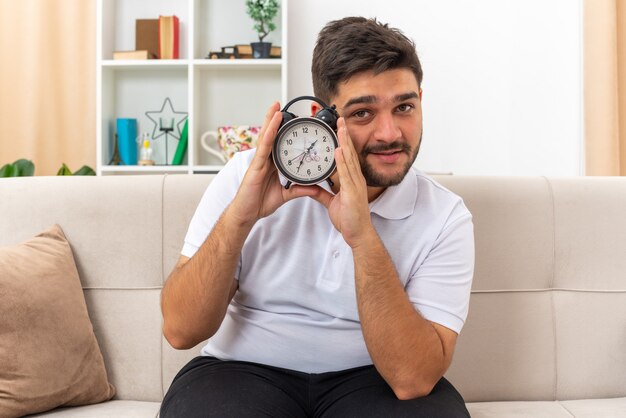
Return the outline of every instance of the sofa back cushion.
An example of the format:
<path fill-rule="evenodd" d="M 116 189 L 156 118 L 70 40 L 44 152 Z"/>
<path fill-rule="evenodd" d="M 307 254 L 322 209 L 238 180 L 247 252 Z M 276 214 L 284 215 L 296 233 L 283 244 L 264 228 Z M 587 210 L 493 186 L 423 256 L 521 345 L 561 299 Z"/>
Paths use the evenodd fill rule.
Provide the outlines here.
<path fill-rule="evenodd" d="M 437 178 L 441 183 L 463 197 L 474 217 L 476 248 L 476 267 L 469 316 L 459 338 L 454 360 L 447 376 L 459 389 L 467 401 L 576 399 L 626 396 L 626 272 L 626 178 L 526 178 L 449 176 Z"/>

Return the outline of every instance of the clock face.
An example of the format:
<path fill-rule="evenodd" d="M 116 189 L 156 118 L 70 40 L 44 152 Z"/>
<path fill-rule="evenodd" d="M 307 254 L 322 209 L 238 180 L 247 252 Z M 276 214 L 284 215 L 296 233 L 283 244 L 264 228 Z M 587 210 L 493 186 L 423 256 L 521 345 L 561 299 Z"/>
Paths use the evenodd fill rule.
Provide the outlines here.
<path fill-rule="evenodd" d="M 287 179 L 296 184 L 307 185 L 320 183 L 331 175 L 335 168 L 334 152 L 338 145 L 335 133 L 327 124 L 318 119 L 307 117 L 298 117 L 287 122 L 278 132 L 273 148 L 273 156 L 274 162 L 278 169 Z"/>

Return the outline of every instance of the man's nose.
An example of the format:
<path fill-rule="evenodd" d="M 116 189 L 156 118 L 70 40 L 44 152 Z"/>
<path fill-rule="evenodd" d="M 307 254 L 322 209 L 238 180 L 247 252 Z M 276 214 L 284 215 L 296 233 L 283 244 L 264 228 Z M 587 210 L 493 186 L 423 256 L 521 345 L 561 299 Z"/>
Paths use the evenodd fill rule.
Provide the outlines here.
<path fill-rule="evenodd" d="M 375 134 L 375 139 L 378 141 L 388 142 L 392 142 L 397 140 L 401 138 L 401 132 L 399 128 L 393 115 L 389 114 L 379 114 L 375 121 L 376 125 Z"/>

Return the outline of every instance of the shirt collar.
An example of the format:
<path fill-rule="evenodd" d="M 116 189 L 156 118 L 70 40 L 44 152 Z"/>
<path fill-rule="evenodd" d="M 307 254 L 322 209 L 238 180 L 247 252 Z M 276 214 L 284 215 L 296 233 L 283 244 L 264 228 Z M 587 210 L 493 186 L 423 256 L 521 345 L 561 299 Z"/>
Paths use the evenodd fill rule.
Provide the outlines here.
<path fill-rule="evenodd" d="M 399 185 L 388 187 L 379 197 L 369 204 L 370 211 L 384 218 L 397 220 L 406 218 L 413 214 L 416 203 L 418 191 L 418 186 L 417 177 L 411 168 Z"/>

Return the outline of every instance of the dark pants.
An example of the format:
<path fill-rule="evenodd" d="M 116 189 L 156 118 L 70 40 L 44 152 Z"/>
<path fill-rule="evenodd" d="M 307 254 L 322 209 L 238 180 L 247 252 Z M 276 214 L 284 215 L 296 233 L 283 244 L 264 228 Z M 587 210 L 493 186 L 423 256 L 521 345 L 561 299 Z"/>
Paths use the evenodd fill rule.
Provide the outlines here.
<path fill-rule="evenodd" d="M 406 401 L 398 400 L 390 388 L 372 365 L 336 372 L 309 374 L 246 362 L 218 360 L 210 357 L 196 357 L 178 373 L 163 401 L 160 413 L 161 418 L 226 417 L 242 418 L 275 417 L 293 418 L 304 417 L 339 417 L 343 418 L 354 417 L 470 417 L 462 397 L 446 379 L 442 378 L 428 396 Z"/>

